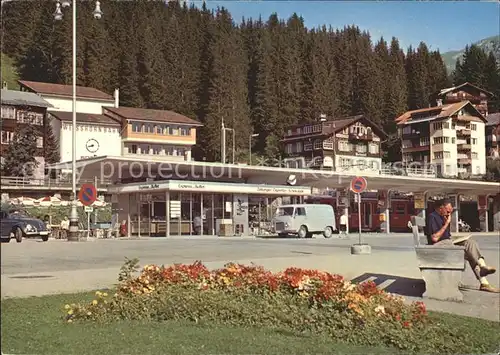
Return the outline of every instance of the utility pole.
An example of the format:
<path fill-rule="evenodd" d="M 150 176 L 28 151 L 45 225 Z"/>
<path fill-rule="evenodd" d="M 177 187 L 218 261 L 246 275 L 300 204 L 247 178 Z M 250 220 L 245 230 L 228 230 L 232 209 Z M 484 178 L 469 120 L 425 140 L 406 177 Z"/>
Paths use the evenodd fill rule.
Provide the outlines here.
<path fill-rule="evenodd" d="M 224 165 L 226 162 L 226 129 L 224 123 L 224 119 L 222 116 L 221 135 L 221 161 Z"/>

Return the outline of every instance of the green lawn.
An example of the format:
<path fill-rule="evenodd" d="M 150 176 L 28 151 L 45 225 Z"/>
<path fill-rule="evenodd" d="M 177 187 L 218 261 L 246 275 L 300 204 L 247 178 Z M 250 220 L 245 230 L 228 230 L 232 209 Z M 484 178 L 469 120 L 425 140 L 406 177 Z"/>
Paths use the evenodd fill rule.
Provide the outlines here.
<path fill-rule="evenodd" d="M 8 86 L 8 90 L 18 90 L 19 86 L 17 82 L 19 78 L 15 67 L 13 59 L 2 53 L 1 54 L 1 73 L 2 81 L 6 81 Z M 0 85 L 2 84 L 4 83 L 0 83 Z"/>
<path fill-rule="evenodd" d="M 325 354 L 397 354 L 395 350 L 382 347 L 375 348 L 360 347 L 337 343 L 324 336 L 309 336 L 271 329 L 236 328 L 216 325 L 170 322 L 157 323 L 125 322 L 118 322 L 106 325 L 89 323 L 66 324 L 62 320 L 65 303 L 74 303 L 84 300 L 92 300 L 93 294 L 84 294 L 62 295 L 23 299 L 9 299 L 1 301 L 2 331 L 2 353 L 55 354 L 112 354 L 116 353 L 139 354 L 223 354 L 304 354 L 308 353 Z M 486 341 L 493 342 L 498 340 L 494 323 L 456 316 L 434 314 L 433 317 L 439 317 L 445 324 L 453 322 L 469 332 L 468 336 L 475 337 L 482 342 Z"/>

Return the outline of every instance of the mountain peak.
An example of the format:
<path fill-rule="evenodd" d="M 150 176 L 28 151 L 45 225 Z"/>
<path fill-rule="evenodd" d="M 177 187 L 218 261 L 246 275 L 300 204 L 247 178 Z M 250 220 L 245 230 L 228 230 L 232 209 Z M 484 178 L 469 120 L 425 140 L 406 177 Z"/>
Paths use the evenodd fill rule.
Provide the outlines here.
<path fill-rule="evenodd" d="M 492 52 L 500 63 L 500 35 L 496 35 L 478 41 L 473 43 L 482 49 L 488 54 Z M 455 68 L 456 60 L 461 59 L 464 53 L 465 49 L 456 51 L 450 51 L 442 54 L 442 57 L 448 71 L 450 74 Z"/>

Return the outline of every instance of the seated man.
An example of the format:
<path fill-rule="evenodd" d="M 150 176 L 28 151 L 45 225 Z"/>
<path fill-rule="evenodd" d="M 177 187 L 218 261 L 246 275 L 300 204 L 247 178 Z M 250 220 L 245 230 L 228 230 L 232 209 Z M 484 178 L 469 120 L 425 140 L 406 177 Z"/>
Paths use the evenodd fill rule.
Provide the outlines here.
<path fill-rule="evenodd" d="M 427 232 L 428 245 L 454 245 L 451 237 L 450 228 L 451 216 L 453 209 L 451 202 L 445 199 L 443 200 L 439 200 L 435 205 L 435 211 L 428 215 Z M 480 283 L 480 290 L 482 291 L 499 293 L 500 291 L 489 284 L 486 278 L 487 275 L 495 273 L 495 269 L 486 265 L 484 258 L 481 253 L 476 242 L 469 238 L 470 239 L 454 244 L 466 247 L 465 248 L 465 258 L 469 263 L 476 276 Z"/>

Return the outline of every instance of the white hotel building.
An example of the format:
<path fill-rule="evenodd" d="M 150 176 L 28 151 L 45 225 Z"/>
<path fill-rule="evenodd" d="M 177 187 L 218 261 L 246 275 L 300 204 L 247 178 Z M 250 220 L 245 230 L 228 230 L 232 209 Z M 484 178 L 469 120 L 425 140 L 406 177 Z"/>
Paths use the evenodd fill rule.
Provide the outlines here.
<path fill-rule="evenodd" d="M 399 129 L 399 133 L 402 140 L 402 159 L 404 163 L 409 164 L 413 163 L 428 164 L 435 167 L 439 176 L 454 177 L 458 176 L 483 175 L 486 171 L 485 130 L 486 119 L 468 100 L 456 103 L 438 106 L 406 112 L 396 119 Z"/>

